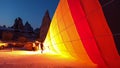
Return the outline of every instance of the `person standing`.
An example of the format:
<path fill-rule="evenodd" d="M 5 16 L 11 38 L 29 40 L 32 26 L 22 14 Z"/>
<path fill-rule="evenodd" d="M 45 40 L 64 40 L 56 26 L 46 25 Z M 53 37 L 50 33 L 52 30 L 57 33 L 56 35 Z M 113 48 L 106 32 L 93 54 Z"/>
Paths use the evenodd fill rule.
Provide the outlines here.
<path fill-rule="evenodd" d="M 41 48 L 41 52 L 42 54 L 44 49 L 43 48 L 43 43 L 42 42 L 40 46 Z"/>

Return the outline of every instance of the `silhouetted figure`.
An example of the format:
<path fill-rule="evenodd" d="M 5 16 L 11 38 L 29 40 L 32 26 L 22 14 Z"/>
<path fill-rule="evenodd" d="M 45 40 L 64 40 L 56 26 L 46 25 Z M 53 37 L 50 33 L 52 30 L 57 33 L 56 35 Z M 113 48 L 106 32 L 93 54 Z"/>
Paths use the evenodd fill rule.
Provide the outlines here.
<path fill-rule="evenodd" d="M 42 54 L 44 49 L 43 48 L 43 43 L 41 43 L 40 47 L 41 45 L 41 52 Z"/>

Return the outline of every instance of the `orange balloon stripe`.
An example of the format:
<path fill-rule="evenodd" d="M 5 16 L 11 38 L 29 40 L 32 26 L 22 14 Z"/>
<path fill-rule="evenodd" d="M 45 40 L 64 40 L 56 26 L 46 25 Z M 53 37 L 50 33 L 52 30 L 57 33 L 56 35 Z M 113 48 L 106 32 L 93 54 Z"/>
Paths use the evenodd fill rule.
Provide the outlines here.
<path fill-rule="evenodd" d="M 71 47 L 72 46 L 74 48 L 75 52 L 79 57 L 80 58 L 84 58 L 80 60 L 82 61 L 81 62 L 85 61 L 84 62 L 86 61 L 87 62 L 91 61 L 89 60 L 90 61 L 86 60 L 87 59 L 85 55 L 83 54 L 84 52 L 85 51 L 81 41 L 79 41 L 80 39 L 79 40 L 79 35 L 75 34 L 73 35 L 71 32 L 77 33 L 75 27 L 74 23 L 71 16 L 68 5 L 67 6 L 67 1 L 63 0 L 65 1 L 61 1 L 62 4 L 60 9 L 61 13 L 62 12 L 62 16 L 64 17 L 62 17 L 65 24 L 66 30 L 64 30 L 68 32 L 67 33 L 70 39 L 66 40 L 72 43 Z M 80 55 L 81 52 L 83 55 Z M 61 10 L 63 10 L 65 11 L 61 11 Z M 67 12 L 68 13 L 65 12 L 66 10 Z M 62 22 L 57 22 L 60 23 Z M 73 41 L 76 40 L 78 41 Z M 70 49 L 69 46 L 68 48 Z M 65 35 L 64 37 L 66 37 Z M 63 43 L 65 43 L 64 41 Z M 66 7 L 66 8 L 65 9 L 65 7 Z M 59 17 L 58 16 L 58 18 L 59 18 Z M 61 20 L 62 20 L 62 19 L 61 18 Z M 75 36 L 76 36 L 76 37 L 75 38 Z M 77 44 L 76 45 L 76 43 L 77 43 Z M 78 43 L 79 43 L 79 44 L 78 45 Z M 74 44 L 74 45 L 73 46 L 73 44 Z M 75 45 L 77 46 L 74 46 Z M 74 52 L 73 53 L 74 55 Z M 86 53 L 86 55 L 87 55 L 87 54 Z"/>
<path fill-rule="evenodd" d="M 79 66 L 83 66 L 86 65 L 86 67 L 95 68 L 97 67 L 102 68 L 108 68 L 105 66 L 107 66 L 111 68 L 120 68 L 120 58 L 116 50 L 113 38 L 110 30 L 107 24 L 104 16 L 100 5 L 99 4 L 98 0 L 60 0 L 60 1 L 57 8 L 52 20 L 50 26 L 47 36 L 44 42 L 45 49 L 47 50 L 47 47 L 50 53 L 58 54 L 59 55 L 70 58 L 70 59 L 74 57 L 75 58 L 76 58 L 81 65 Z"/>
<path fill-rule="evenodd" d="M 103 68 L 103 67 L 107 67 L 106 66 L 103 59 L 102 58 L 99 51 L 98 50 L 96 43 L 96 41 L 95 41 L 91 31 L 90 29 L 86 18 L 82 8 L 81 7 L 79 0 L 71 1 L 73 0 L 68 0 L 68 2 L 71 12 L 73 18 L 78 32 L 80 37 L 81 37 L 81 39 L 85 48 L 87 52 L 87 53 L 93 62 L 98 64 L 99 66 Z"/>
<path fill-rule="evenodd" d="M 86 52 L 82 43 L 75 27 L 74 22 L 71 15 L 67 2 L 67 0 L 62 0 L 60 1 L 55 13 L 51 23 L 50 28 L 48 33 L 50 33 L 49 36 L 50 34 L 50 39 L 52 39 L 48 41 L 50 41 L 51 41 L 52 44 L 50 47 L 54 47 L 49 49 L 53 51 L 52 49 L 56 50 L 56 54 L 57 53 L 64 56 L 71 56 L 76 58 L 77 59 L 81 59 L 78 61 L 82 64 L 84 64 L 84 63 L 89 66 L 89 65 L 95 67 L 97 66 L 90 60 L 90 59 Z M 47 44 L 48 39 L 47 37 L 45 41 L 44 44 Z M 67 12 L 67 13 L 65 12 L 66 10 Z M 72 32 L 74 33 L 71 33 Z"/>

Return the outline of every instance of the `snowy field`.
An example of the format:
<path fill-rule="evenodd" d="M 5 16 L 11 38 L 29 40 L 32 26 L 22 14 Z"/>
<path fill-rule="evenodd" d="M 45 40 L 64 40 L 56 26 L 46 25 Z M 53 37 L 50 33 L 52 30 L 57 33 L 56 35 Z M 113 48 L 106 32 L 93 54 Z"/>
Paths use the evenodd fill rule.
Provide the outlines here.
<path fill-rule="evenodd" d="M 27 51 L 13 50 L 12 52 L 12 49 L 8 49 L 6 50 L 0 50 L 0 68 L 89 68 L 91 67 L 87 67 L 84 63 L 84 65 L 82 64 L 83 65 L 79 64 L 79 63 L 78 61 L 74 59 L 70 59 L 66 57 L 63 57 L 59 55 L 45 53 L 41 54 L 38 50 L 37 52 L 33 51 Z"/>

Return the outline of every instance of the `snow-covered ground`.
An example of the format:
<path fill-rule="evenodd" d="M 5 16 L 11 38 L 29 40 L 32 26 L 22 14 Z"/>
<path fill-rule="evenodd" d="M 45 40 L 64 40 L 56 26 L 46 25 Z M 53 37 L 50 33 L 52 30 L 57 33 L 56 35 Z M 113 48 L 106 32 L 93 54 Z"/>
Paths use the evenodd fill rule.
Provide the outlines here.
<path fill-rule="evenodd" d="M 26 51 L 16 50 L 9 49 L 5 50 L 0 50 L 0 68 L 84 68 L 82 67 L 86 68 L 86 66 L 84 65 L 80 65 L 78 61 L 74 59 L 71 58 L 71 59 L 67 57 L 63 57 L 59 55 L 46 53 L 41 54 L 40 51 L 35 51 L 37 52 L 33 51 Z"/>
<path fill-rule="evenodd" d="M 49 51 L 44 52 L 46 51 L 44 51 L 41 55 L 41 51 L 30 51 L 11 49 L 13 48 L 10 49 L 0 50 L 0 68 L 96 68 L 96 64 L 95 66 L 87 65 L 86 63 L 82 63 L 74 58 L 72 57 L 63 56 L 53 53 Z"/>

